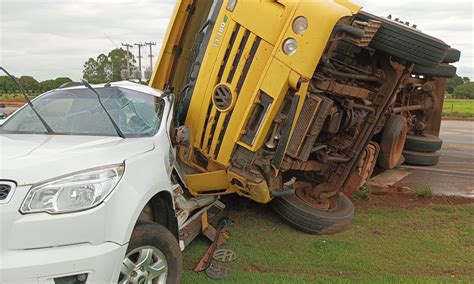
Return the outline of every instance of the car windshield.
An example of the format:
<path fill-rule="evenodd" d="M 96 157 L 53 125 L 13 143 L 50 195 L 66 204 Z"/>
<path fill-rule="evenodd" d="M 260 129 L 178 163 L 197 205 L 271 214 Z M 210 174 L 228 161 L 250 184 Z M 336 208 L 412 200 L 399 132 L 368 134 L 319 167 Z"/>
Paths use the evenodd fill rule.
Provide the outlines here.
<path fill-rule="evenodd" d="M 118 136 L 117 132 L 109 118 L 99 102 L 98 98 L 90 89 L 82 89 L 56 90 L 41 96 L 32 103 L 40 115 L 52 129 L 54 134 L 75 135 Z M 128 89 L 116 87 L 96 88 L 106 109 L 125 137 L 147 137 L 156 134 L 160 126 L 164 108 L 164 102 L 161 98 Z M 0 129 L 0 133 L 43 134 L 48 131 L 30 107 L 25 106 L 4 123 Z"/>

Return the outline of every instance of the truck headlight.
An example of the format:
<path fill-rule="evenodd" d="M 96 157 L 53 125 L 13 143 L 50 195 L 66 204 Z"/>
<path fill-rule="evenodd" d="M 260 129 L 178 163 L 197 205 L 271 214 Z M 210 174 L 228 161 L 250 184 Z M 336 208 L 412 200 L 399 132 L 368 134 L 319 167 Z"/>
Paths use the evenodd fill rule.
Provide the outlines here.
<path fill-rule="evenodd" d="M 289 38 L 285 40 L 283 44 L 283 52 L 287 55 L 292 55 L 295 53 L 296 53 L 298 46 L 297 47 L 297 42 L 296 40 L 292 38 Z"/>
<path fill-rule="evenodd" d="M 304 16 L 300 16 L 296 18 L 293 23 L 293 31 L 297 34 L 302 34 L 307 30 L 308 26 L 308 21 Z"/>
<path fill-rule="evenodd" d="M 33 186 L 28 193 L 20 209 L 20 213 L 25 213 L 46 212 L 52 214 L 65 213 L 86 210 L 94 207 L 98 205 L 109 195 L 119 182 L 124 172 L 124 164 L 96 168 L 73 174 Z"/>

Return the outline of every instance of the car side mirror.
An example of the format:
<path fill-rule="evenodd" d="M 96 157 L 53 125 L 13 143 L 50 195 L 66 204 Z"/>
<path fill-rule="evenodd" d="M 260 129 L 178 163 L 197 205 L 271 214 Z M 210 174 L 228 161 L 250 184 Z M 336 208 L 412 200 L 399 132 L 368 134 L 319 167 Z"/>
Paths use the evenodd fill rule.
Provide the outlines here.
<path fill-rule="evenodd" d="M 190 131 L 189 127 L 185 126 L 181 126 L 175 129 L 175 140 L 176 144 L 180 146 L 189 147 L 190 143 Z"/>

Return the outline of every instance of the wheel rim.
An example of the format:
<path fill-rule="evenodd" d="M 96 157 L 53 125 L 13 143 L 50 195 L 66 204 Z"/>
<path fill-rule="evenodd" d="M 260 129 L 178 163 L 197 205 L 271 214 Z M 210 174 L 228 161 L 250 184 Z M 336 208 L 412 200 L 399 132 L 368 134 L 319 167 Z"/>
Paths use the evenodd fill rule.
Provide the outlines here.
<path fill-rule="evenodd" d="M 390 165 L 391 167 L 395 167 L 398 163 L 401 157 L 404 147 L 407 134 L 407 127 L 404 127 L 398 136 L 397 139 L 393 145 L 391 151 L 392 149 L 392 153 L 390 156 Z"/>
<path fill-rule="evenodd" d="M 165 255 L 158 248 L 151 246 L 143 246 L 130 251 L 125 257 L 122 263 L 119 283 L 148 284 L 157 284 L 166 283 L 168 272 L 168 266 Z"/>

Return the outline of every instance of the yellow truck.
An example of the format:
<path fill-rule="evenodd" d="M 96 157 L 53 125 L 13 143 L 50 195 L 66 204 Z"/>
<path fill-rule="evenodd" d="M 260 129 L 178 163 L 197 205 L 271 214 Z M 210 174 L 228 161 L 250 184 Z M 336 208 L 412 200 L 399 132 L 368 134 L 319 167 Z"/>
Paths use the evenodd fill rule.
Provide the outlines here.
<path fill-rule="evenodd" d="M 361 6 L 346 0 L 182 0 L 177 3 L 149 86 L 176 95 L 174 124 L 171 130 L 175 144 L 179 145 L 175 174 L 191 196 L 215 196 L 235 193 L 261 203 L 270 203 L 277 214 L 296 228 L 309 233 L 334 233 L 343 230 L 350 224 L 354 211 L 353 204 L 347 196 L 359 188 L 369 177 L 377 161 L 385 168 L 394 168 L 400 161 L 407 134 L 415 140 L 439 129 L 444 77 L 454 76 L 455 68 L 447 64 L 459 60 L 459 52 L 440 40 L 427 35 L 408 23 L 395 19 L 378 17 L 361 10 Z"/>

